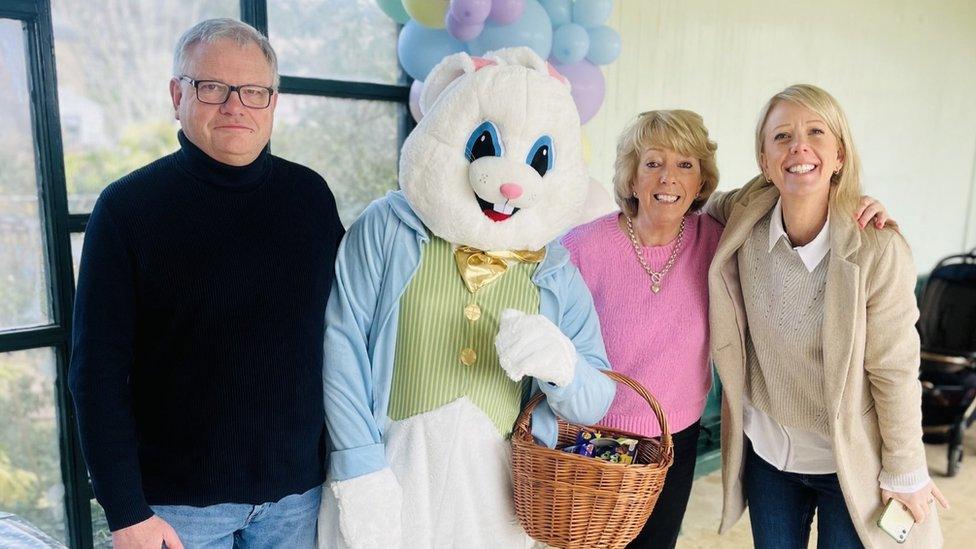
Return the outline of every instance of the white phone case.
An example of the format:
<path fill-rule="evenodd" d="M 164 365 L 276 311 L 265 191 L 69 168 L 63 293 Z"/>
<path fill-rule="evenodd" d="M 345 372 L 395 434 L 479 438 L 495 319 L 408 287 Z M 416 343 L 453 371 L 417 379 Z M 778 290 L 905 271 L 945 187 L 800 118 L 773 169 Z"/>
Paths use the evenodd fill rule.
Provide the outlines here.
<path fill-rule="evenodd" d="M 906 540 L 912 528 L 915 524 L 914 518 L 910 511 L 902 504 L 894 499 L 890 499 L 882 514 L 877 522 L 878 526 L 897 542 L 902 544 Z"/>

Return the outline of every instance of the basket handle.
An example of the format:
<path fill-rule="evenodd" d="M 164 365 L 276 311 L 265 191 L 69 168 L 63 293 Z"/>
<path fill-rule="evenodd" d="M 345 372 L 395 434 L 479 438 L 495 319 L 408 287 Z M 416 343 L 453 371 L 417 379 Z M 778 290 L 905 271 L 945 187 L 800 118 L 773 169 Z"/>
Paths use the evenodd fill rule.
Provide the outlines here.
<path fill-rule="evenodd" d="M 654 396 L 643 387 L 640 383 L 625 375 L 609 370 L 599 370 L 613 380 L 628 386 L 640 395 L 649 405 L 653 411 L 661 427 L 662 432 L 661 441 L 666 453 L 670 454 L 673 450 L 671 435 L 666 417 L 659 403 Z M 513 432 L 528 432 L 531 414 L 537 406 L 545 397 L 544 392 L 540 391 L 531 398 L 519 415 L 514 426 Z"/>

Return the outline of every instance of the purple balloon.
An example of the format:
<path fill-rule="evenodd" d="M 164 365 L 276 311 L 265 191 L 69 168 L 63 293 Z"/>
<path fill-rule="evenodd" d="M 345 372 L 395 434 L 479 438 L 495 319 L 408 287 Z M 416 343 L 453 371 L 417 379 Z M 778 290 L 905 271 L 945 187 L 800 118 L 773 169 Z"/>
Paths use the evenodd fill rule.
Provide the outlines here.
<path fill-rule="evenodd" d="M 502 25 L 507 25 L 512 23 L 519 19 L 524 9 L 524 0 L 492 0 L 491 10 L 488 18 L 493 22 Z"/>
<path fill-rule="evenodd" d="M 491 10 L 492 4 L 492 0 L 452 0 L 447 15 L 452 15 L 457 22 L 463 25 L 468 26 L 485 22 Z"/>
<path fill-rule="evenodd" d="M 456 19 L 452 13 L 448 11 L 445 22 L 448 33 L 459 41 L 469 41 L 479 36 L 484 29 L 486 23 L 482 22 L 467 24 L 463 23 Z"/>
<path fill-rule="evenodd" d="M 571 85 L 571 93 L 580 116 L 580 121 L 582 125 L 588 121 L 600 110 L 605 94 L 605 80 L 601 70 L 597 66 L 586 60 L 566 65 L 561 65 L 552 57 L 549 61 L 558 72 L 568 79 Z"/>

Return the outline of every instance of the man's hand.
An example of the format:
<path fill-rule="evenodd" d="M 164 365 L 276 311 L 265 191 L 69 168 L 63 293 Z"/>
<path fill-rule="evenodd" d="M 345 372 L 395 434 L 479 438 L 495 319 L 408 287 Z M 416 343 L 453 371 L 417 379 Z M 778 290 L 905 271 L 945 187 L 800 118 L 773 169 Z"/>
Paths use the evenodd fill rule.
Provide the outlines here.
<path fill-rule="evenodd" d="M 890 499 L 894 499 L 900 502 L 906 506 L 912 514 L 916 523 L 920 523 L 924 522 L 930 512 L 932 501 L 937 501 L 945 509 L 949 510 L 949 504 L 947 500 L 931 480 L 926 486 L 916 492 L 908 493 L 901 493 L 884 490 L 881 491 L 883 505 L 887 503 Z"/>
<path fill-rule="evenodd" d="M 134 525 L 112 532 L 113 549 L 160 549 L 164 542 L 167 549 L 185 549 L 174 529 L 160 517 L 153 515 L 152 517 Z"/>
<path fill-rule="evenodd" d="M 495 345 L 501 366 L 512 380 L 519 381 L 526 375 L 564 388 L 571 383 L 575 375 L 576 352 L 574 345 L 550 320 L 542 315 L 529 315 L 513 309 L 506 309 L 501 312 L 498 332 L 495 339 Z"/>

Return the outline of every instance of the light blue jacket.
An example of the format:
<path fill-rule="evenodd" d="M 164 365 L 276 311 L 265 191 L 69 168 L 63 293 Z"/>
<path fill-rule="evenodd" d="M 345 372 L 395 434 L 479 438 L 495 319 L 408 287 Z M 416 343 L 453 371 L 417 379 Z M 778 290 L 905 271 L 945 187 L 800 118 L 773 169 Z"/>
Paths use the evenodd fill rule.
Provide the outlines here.
<path fill-rule="evenodd" d="M 429 240 L 426 229 L 401 192 L 396 191 L 370 204 L 348 231 L 339 248 L 335 278 L 326 313 L 325 355 L 323 368 L 326 422 L 330 439 L 329 477 L 337 482 L 387 468 L 383 436 L 389 422 L 387 414 L 392 380 L 401 295 L 419 267 L 422 245 Z M 572 423 L 591 425 L 603 417 L 615 396 L 615 383 L 596 370 L 610 368 L 591 296 L 577 269 L 569 261 L 569 252 L 558 243 L 552 243 L 532 279 L 540 289 L 540 313 L 552 320 L 574 343 L 578 353 L 574 381 L 562 388 L 533 380 L 533 392 L 541 389 L 547 397 L 532 416 L 533 435 L 551 447 L 556 443 L 556 424 L 552 409 Z"/>

